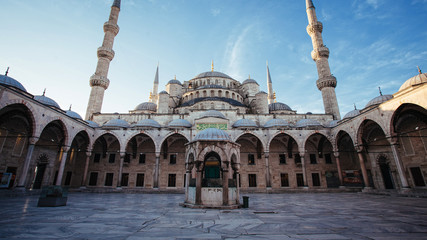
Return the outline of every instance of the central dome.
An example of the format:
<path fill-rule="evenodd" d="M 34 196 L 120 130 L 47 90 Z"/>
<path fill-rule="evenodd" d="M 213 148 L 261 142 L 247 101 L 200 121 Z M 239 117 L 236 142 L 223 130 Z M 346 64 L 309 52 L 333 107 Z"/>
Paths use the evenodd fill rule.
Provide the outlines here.
<path fill-rule="evenodd" d="M 231 137 L 224 131 L 216 128 L 208 128 L 206 129 L 205 129 L 200 132 L 195 136 L 194 141 L 202 140 L 209 141 L 231 141 Z"/>
<path fill-rule="evenodd" d="M 232 79 L 231 77 L 223 73 L 215 71 L 208 71 L 210 72 L 206 72 L 198 74 L 194 79 L 208 77 L 218 77 Z"/>

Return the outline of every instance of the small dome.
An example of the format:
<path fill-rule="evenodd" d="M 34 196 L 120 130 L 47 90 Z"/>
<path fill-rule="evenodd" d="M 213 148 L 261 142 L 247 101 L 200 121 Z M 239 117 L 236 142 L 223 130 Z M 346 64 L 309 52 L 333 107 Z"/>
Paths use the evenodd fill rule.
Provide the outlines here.
<path fill-rule="evenodd" d="M 269 110 L 270 112 L 275 111 L 284 111 L 282 110 L 291 111 L 293 110 L 287 105 L 283 103 L 279 102 L 277 102 L 269 104 Z"/>
<path fill-rule="evenodd" d="M 232 79 L 231 77 L 223 73 L 214 71 L 208 71 L 210 72 L 206 72 L 198 74 L 194 79 L 198 78 L 211 77 L 218 77 Z"/>
<path fill-rule="evenodd" d="M 267 121 L 264 126 L 266 128 L 274 128 L 287 127 L 291 127 L 291 123 L 290 125 L 289 122 L 283 119 L 272 119 L 268 121 Z"/>
<path fill-rule="evenodd" d="M 201 131 L 195 136 L 194 141 L 202 140 L 209 141 L 231 141 L 231 137 L 223 130 L 222 130 L 215 128 L 208 128 Z"/>
<path fill-rule="evenodd" d="M 129 123 L 124 120 L 120 119 L 114 119 L 110 120 L 102 126 L 105 127 L 115 127 L 128 128 L 130 127 Z"/>
<path fill-rule="evenodd" d="M 222 113 L 216 110 L 209 110 L 203 113 L 202 114 L 200 118 L 205 118 L 212 117 L 216 118 L 227 119 Z"/>
<path fill-rule="evenodd" d="M 163 90 L 164 91 L 162 91 L 158 94 L 170 94 L 168 92 Z"/>
<path fill-rule="evenodd" d="M 318 126 L 322 126 L 317 120 L 313 119 L 303 119 L 299 120 L 296 124 L 297 129 L 298 128 L 311 127 Z"/>
<path fill-rule="evenodd" d="M 219 88 L 224 89 L 225 87 L 220 85 L 214 84 L 210 84 L 208 85 L 204 85 L 197 88 L 198 89 L 202 89 L 215 88 Z"/>
<path fill-rule="evenodd" d="M 419 71 L 420 73 L 417 75 L 413 77 L 412 77 L 406 81 L 401 86 L 399 90 L 400 91 L 410 87 L 413 86 L 425 83 L 427 82 L 427 73 L 422 73 Z"/>
<path fill-rule="evenodd" d="M 355 109 L 351 111 L 346 114 L 345 115 L 343 118 L 344 119 L 348 118 L 352 118 L 360 114 L 360 110 L 356 109 Z"/>
<path fill-rule="evenodd" d="M 136 111 L 139 110 L 144 110 L 155 111 L 153 112 L 157 111 L 157 104 L 150 102 L 144 102 L 136 106 L 134 110 Z"/>
<path fill-rule="evenodd" d="M 170 80 L 167 84 L 167 85 L 170 84 L 175 84 L 182 85 L 182 84 L 179 80 L 174 79 Z"/>
<path fill-rule="evenodd" d="M 59 109 L 60 109 L 60 106 L 52 99 L 43 95 L 39 95 L 41 96 L 34 96 L 34 100 L 38 101 L 43 104 L 50 106 L 55 107 Z"/>
<path fill-rule="evenodd" d="M 268 94 L 264 91 L 260 91 L 255 95 L 262 94 Z"/>
<path fill-rule="evenodd" d="M 255 128 L 259 126 L 253 121 L 249 119 L 241 119 L 237 121 L 233 124 L 234 129 L 235 128 Z"/>
<path fill-rule="evenodd" d="M 326 127 L 332 128 L 337 126 L 339 121 L 341 120 L 333 120 L 329 122 Z"/>
<path fill-rule="evenodd" d="M 8 85 L 9 86 L 19 89 L 25 92 L 27 92 L 23 85 L 21 83 L 14 79 L 8 76 L 0 74 L 0 84 Z"/>
<path fill-rule="evenodd" d="M 247 80 L 243 81 L 242 85 L 243 84 L 253 83 L 259 85 L 256 81 L 257 80 L 251 79 L 245 79 Z"/>
<path fill-rule="evenodd" d="M 137 123 L 132 126 L 136 127 L 149 127 L 160 128 L 161 126 L 158 122 L 152 119 L 144 119 L 137 122 Z"/>
<path fill-rule="evenodd" d="M 393 95 L 381 95 L 379 96 L 378 96 L 369 101 L 365 107 L 366 108 L 370 107 L 371 106 L 378 105 L 389 100 L 393 98 Z"/>
<path fill-rule="evenodd" d="M 186 120 L 184 119 L 174 119 L 176 120 L 172 120 L 168 125 L 170 127 L 180 127 L 191 128 L 192 126 L 192 124 Z"/>
<path fill-rule="evenodd" d="M 82 117 L 77 113 L 71 110 L 67 110 L 66 112 L 66 116 L 67 114 L 68 116 L 76 119 L 81 119 L 82 121 Z"/>
<path fill-rule="evenodd" d="M 89 120 L 86 120 L 86 122 L 90 127 L 95 128 L 96 128 L 100 127 L 97 123 Z"/>

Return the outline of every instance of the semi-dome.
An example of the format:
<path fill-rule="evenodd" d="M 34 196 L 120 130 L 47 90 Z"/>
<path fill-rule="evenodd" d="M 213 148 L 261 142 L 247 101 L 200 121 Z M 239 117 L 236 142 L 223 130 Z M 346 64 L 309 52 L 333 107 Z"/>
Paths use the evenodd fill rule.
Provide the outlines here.
<path fill-rule="evenodd" d="M 0 84 L 2 84 L 10 86 L 16 88 L 25 92 L 27 92 L 23 85 L 19 82 L 13 78 L 10 77 L 6 75 L 1 75 L 0 73 Z"/>
<path fill-rule="evenodd" d="M 285 127 L 291 127 L 291 124 L 287 121 L 283 119 L 272 119 L 268 121 L 264 124 L 265 129 L 266 128 L 270 128 Z"/>
<path fill-rule="evenodd" d="M 259 126 L 253 121 L 249 119 L 241 119 L 237 121 L 233 124 L 234 129 L 235 128 L 255 128 Z"/>
<path fill-rule="evenodd" d="M 355 109 L 351 111 L 344 115 L 343 119 L 351 118 L 355 117 L 360 114 L 360 110 L 359 109 Z"/>
<path fill-rule="evenodd" d="M 201 131 L 195 136 L 194 141 L 204 140 L 205 141 L 231 141 L 231 137 L 223 130 L 222 130 L 215 128 L 208 128 Z"/>
<path fill-rule="evenodd" d="M 182 85 L 182 84 L 179 80 L 174 79 L 170 80 L 167 84 L 175 84 Z"/>
<path fill-rule="evenodd" d="M 143 119 L 137 122 L 137 123 L 132 126 L 136 127 L 147 127 L 160 128 L 161 126 L 158 122 L 152 119 Z"/>
<path fill-rule="evenodd" d="M 242 86 L 244 84 L 253 83 L 259 85 L 256 81 L 257 80 L 252 79 L 248 78 L 250 79 L 245 79 L 247 80 L 243 81 Z"/>
<path fill-rule="evenodd" d="M 136 106 L 134 110 L 136 111 L 140 110 L 144 110 L 155 111 L 157 110 L 157 104 L 150 102 L 144 102 Z"/>
<path fill-rule="evenodd" d="M 216 118 L 227 119 L 222 113 L 216 110 L 209 110 L 202 113 L 200 118 L 206 118 L 211 117 Z"/>
<path fill-rule="evenodd" d="M 102 126 L 105 127 L 113 127 L 128 128 L 130 127 L 129 123 L 122 119 L 112 119 L 110 120 Z"/>
<path fill-rule="evenodd" d="M 54 107 L 60 109 L 60 107 L 57 102 L 52 99 L 43 95 L 37 95 L 39 96 L 34 96 L 34 100 L 35 100 L 43 104 Z"/>
<path fill-rule="evenodd" d="M 95 122 L 88 120 L 86 120 L 86 122 L 89 126 L 93 128 L 97 128 L 100 127 L 99 124 L 98 124 Z"/>
<path fill-rule="evenodd" d="M 215 71 L 208 71 L 210 72 L 206 72 L 198 74 L 194 79 L 198 78 L 211 77 L 218 77 L 232 79 L 231 77 L 223 73 Z"/>
<path fill-rule="evenodd" d="M 372 107 L 370 106 L 378 105 L 389 100 L 393 98 L 393 95 L 381 95 L 379 96 L 378 96 L 369 101 L 366 105 L 365 108 Z"/>
<path fill-rule="evenodd" d="M 170 127 L 180 127 L 191 128 L 192 126 L 192 124 L 186 120 L 184 119 L 174 119 L 176 120 L 172 120 L 168 125 Z"/>
<path fill-rule="evenodd" d="M 296 127 L 299 128 L 309 127 L 322 126 L 320 122 L 315 119 L 303 119 L 299 120 L 296 124 Z"/>
<path fill-rule="evenodd" d="M 279 102 L 277 102 L 269 104 L 269 110 L 270 112 L 275 111 L 284 111 L 282 110 L 291 111 L 293 110 L 287 105 L 283 103 Z"/>
<path fill-rule="evenodd" d="M 399 91 L 403 90 L 412 86 L 413 86 L 425 83 L 427 82 L 427 73 L 421 73 L 421 70 L 419 70 L 419 74 L 413 77 L 412 77 L 403 83 L 400 88 Z"/>
<path fill-rule="evenodd" d="M 67 110 L 66 113 L 66 115 L 72 118 L 78 119 L 82 120 L 82 117 L 77 113 L 71 110 Z"/>
<path fill-rule="evenodd" d="M 202 89 L 215 88 L 219 88 L 223 89 L 226 87 L 216 84 L 211 84 L 207 85 L 204 85 L 197 88 L 198 89 Z"/>

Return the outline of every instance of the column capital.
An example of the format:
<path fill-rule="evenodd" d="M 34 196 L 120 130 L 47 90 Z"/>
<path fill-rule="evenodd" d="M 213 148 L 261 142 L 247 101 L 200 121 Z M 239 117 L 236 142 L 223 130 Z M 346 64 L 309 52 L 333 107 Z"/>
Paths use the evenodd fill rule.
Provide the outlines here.
<path fill-rule="evenodd" d="M 34 145 L 38 142 L 39 138 L 40 137 L 32 137 L 28 138 L 28 141 L 30 145 Z"/>
<path fill-rule="evenodd" d="M 126 154 L 126 152 L 120 152 L 119 155 L 120 153 L 120 158 L 124 158 Z"/>
<path fill-rule="evenodd" d="M 269 158 L 269 151 L 265 151 L 264 154 L 265 158 Z"/>
<path fill-rule="evenodd" d="M 69 151 L 71 147 L 69 146 L 65 146 L 65 145 L 61 147 L 61 150 L 64 152 L 68 152 Z"/>
<path fill-rule="evenodd" d="M 340 154 L 339 155 L 339 151 L 335 151 L 333 152 L 334 156 L 334 157 L 338 158 Z"/>
<path fill-rule="evenodd" d="M 87 157 L 91 157 L 92 155 L 92 151 L 86 151 L 86 155 Z"/>

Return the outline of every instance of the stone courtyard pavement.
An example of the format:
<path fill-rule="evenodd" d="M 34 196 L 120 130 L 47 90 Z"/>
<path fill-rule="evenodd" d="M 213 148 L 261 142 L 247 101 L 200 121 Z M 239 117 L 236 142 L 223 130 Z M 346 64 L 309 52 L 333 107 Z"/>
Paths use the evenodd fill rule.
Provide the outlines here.
<path fill-rule="evenodd" d="M 249 194 L 250 202 L 248 209 L 228 210 L 215 210 L 182 208 L 178 204 L 184 200 L 184 194 L 120 194 L 70 193 L 67 207 L 43 208 L 36 207 L 38 196 L 0 197 L 0 239 L 149 239 L 301 239 L 427 239 L 427 199 L 383 196 L 354 193 L 310 193 L 288 194 Z"/>

